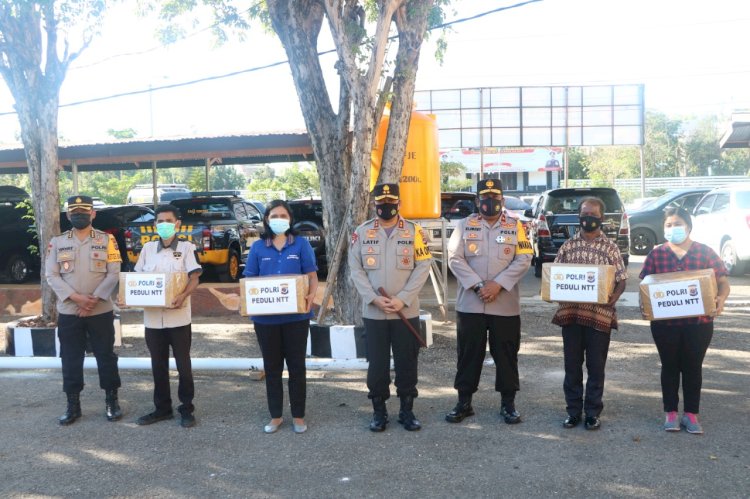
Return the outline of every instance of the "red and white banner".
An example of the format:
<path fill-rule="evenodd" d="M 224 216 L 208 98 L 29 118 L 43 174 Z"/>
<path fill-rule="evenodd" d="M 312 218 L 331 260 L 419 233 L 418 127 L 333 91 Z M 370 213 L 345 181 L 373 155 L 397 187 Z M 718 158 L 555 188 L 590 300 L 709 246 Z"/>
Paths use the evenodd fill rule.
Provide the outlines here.
<path fill-rule="evenodd" d="M 449 149 L 440 150 L 440 162 L 457 162 L 463 164 L 466 168 L 468 173 L 475 173 L 480 172 L 480 165 L 483 159 L 483 173 L 499 173 L 561 171 L 563 159 L 563 148 L 559 147 L 542 148 L 538 147 L 504 148 L 492 147 L 485 147 L 483 158 L 479 148 Z"/>

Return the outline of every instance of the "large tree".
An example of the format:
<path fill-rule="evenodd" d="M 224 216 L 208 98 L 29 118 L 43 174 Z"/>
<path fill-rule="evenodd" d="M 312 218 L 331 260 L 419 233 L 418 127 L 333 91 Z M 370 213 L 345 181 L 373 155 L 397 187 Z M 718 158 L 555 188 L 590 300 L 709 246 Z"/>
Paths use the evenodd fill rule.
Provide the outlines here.
<path fill-rule="evenodd" d="M 20 123 L 21 133 L 29 174 L 40 247 L 46 248 L 50 239 L 59 233 L 59 215 L 60 205 L 58 180 L 60 169 L 58 158 L 58 115 L 59 93 L 69 65 L 89 43 L 105 6 L 104 0 L 37 1 L 21 0 L 12 1 L 2 0 L 0 4 L 0 73 L 11 91 Z M 42 278 L 42 315 L 48 322 L 56 319 L 53 292 Z M 82 34 L 82 42 L 78 50 L 70 50 L 67 34 L 71 31 Z M 43 267 L 46 259 L 46 251 L 40 251 Z"/>
<path fill-rule="evenodd" d="M 420 51 L 428 23 L 440 23 L 441 9 L 450 0 L 269 0 L 256 4 L 251 13 L 269 21 L 285 49 L 307 129 L 310 135 L 320 181 L 329 260 L 340 238 L 346 238 L 368 213 L 371 151 L 382 112 L 384 97 L 391 91 L 381 82 L 393 82 L 389 128 L 385 144 L 380 174 L 380 181 L 395 181 L 400 177 L 412 107 L 414 87 Z M 359 321 L 360 301 L 350 282 L 348 268 L 342 266 L 336 277 L 335 296 L 337 319 L 350 323 Z M 328 26 L 339 58 L 334 66 L 339 75 L 338 100 L 334 105 L 324 79 L 324 71 L 318 55 L 318 40 L 325 22 Z M 220 21 L 238 24 L 242 12 L 231 8 L 231 1 L 204 0 L 204 4 L 214 7 Z M 196 2 L 184 0 L 165 0 L 161 13 L 168 18 L 192 8 Z M 396 53 L 388 52 L 391 41 L 397 45 Z"/>

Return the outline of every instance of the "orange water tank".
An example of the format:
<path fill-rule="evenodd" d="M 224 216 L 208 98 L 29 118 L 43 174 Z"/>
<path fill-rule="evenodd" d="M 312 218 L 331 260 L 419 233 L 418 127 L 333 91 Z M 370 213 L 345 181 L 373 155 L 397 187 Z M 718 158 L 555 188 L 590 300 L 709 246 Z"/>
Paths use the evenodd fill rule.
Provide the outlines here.
<path fill-rule="evenodd" d="M 412 111 L 402 172 L 399 183 L 400 193 L 400 212 L 403 217 L 413 219 L 432 219 L 439 218 L 441 213 L 440 198 L 440 168 L 439 159 L 438 128 L 435 115 Z M 371 168 L 370 191 L 373 188 L 378 178 L 389 121 L 389 109 L 386 108 L 377 133 L 376 144 L 371 156 Z"/>

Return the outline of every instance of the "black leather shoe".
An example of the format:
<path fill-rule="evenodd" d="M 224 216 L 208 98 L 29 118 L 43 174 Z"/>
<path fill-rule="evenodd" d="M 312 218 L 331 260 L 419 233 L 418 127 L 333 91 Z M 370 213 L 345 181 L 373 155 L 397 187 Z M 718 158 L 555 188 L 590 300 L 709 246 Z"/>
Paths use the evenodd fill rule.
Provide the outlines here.
<path fill-rule="evenodd" d="M 467 417 L 473 416 L 475 413 L 470 403 L 458 402 L 454 409 L 445 416 L 446 421 L 453 423 L 460 423 Z"/>
<path fill-rule="evenodd" d="M 136 424 L 141 426 L 153 424 L 162 421 L 171 419 L 175 418 L 172 411 L 161 413 L 153 412 L 140 417 L 136 420 Z"/>
<path fill-rule="evenodd" d="M 573 428 L 579 425 L 581 421 L 581 416 L 579 415 L 574 416 L 570 415 L 563 421 L 563 427 L 568 429 Z"/>
<path fill-rule="evenodd" d="M 585 419 L 584 425 L 586 430 L 598 430 L 601 426 L 601 422 L 599 418 L 594 416 L 587 416 Z"/>
<path fill-rule="evenodd" d="M 516 409 L 512 406 L 501 406 L 500 415 L 503 417 L 506 424 L 516 424 L 521 422 L 521 416 Z"/>
<path fill-rule="evenodd" d="M 184 428 L 190 428 L 196 425 L 196 420 L 193 414 L 189 413 L 183 413 L 181 414 L 181 418 L 180 425 Z"/>

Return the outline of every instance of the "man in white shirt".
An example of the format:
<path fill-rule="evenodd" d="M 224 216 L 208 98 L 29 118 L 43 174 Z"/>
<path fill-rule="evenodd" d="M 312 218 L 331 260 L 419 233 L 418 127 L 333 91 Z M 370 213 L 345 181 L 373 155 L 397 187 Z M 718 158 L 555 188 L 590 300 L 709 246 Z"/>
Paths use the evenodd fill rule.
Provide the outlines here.
<path fill-rule="evenodd" d="M 169 382 L 169 349 L 171 345 L 179 376 L 178 397 L 181 403 L 178 409 L 181 415 L 181 426 L 188 428 L 195 425 L 193 398 L 194 394 L 194 387 L 190 356 L 191 338 L 192 340 L 190 295 L 198 285 L 202 269 L 195 256 L 195 245 L 191 242 L 178 239 L 176 235 L 181 223 L 179 209 L 171 204 L 157 207 L 155 225 L 159 240 L 149 242 L 144 245 L 135 266 L 135 272 L 188 272 L 189 280 L 185 289 L 174 298 L 171 308 L 144 308 L 145 339 L 150 353 L 154 383 L 154 397 L 155 411 L 140 417 L 137 421 L 137 425 L 147 425 L 173 418 L 172 403 Z"/>

